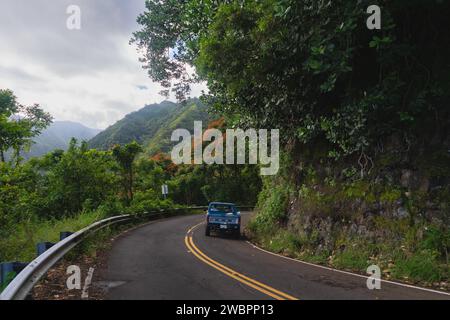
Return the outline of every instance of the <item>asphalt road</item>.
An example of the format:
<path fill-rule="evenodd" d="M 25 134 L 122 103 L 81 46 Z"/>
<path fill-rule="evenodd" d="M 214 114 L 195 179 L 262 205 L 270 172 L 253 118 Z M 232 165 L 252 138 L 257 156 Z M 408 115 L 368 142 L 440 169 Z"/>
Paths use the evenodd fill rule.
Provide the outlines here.
<path fill-rule="evenodd" d="M 101 277 L 109 284 L 107 299 L 169 299 L 192 300 L 198 299 L 217 300 L 246 299 L 450 299 L 449 295 L 383 282 L 380 290 L 369 290 L 366 285 L 367 278 L 356 275 L 343 273 L 291 260 L 262 251 L 244 240 L 236 240 L 224 237 L 206 237 L 204 233 L 203 216 L 196 215 L 171 218 L 153 222 L 125 234 L 116 240 L 110 253 L 106 269 L 102 271 Z M 244 224 L 248 217 L 247 213 L 243 219 Z"/>

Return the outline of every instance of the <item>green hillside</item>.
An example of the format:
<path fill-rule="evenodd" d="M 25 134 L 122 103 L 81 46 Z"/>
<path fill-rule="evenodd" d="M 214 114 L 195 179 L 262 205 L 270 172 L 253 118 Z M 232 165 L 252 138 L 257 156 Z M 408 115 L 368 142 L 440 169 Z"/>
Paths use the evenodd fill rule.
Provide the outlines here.
<path fill-rule="evenodd" d="M 160 152 L 169 152 L 173 144 L 170 139 L 173 130 L 180 128 L 184 128 L 193 131 L 194 121 L 203 121 L 205 128 L 211 117 L 207 112 L 207 107 L 198 99 L 192 99 L 183 104 L 178 104 L 166 101 L 159 104 L 149 105 L 138 111 L 131 113 L 90 140 L 89 147 L 106 150 L 115 144 L 125 144 L 135 140 L 144 146 L 144 154 L 150 156 Z"/>
<path fill-rule="evenodd" d="M 206 107 L 198 100 L 193 100 L 185 106 L 177 109 L 167 123 L 159 128 L 159 129 L 149 140 L 144 143 L 144 150 L 147 155 L 152 155 L 158 152 L 170 152 L 171 147 L 176 143 L 170 141 L 171 135 L 174 130 L 180 128 L 188 129 L 193 134 L 193 129 L 194 121 L 203 121 L 203 126 L 206 127 L 211 117 L 206 111 Z"/>

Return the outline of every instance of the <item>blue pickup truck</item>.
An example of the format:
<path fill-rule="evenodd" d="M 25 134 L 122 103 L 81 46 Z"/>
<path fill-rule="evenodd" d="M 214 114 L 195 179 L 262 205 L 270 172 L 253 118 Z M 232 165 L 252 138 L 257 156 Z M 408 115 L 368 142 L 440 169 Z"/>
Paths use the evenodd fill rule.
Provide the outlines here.
<path fill-rule="evenodd" d="M 230 234 L 237 238 L 241 237 L 240 236 L 241 217 L 239 212 L 234 204 L 231 203 L 213 202 L 208 205 L 206 226 L 205 233 L 206 236 L 210 236 L 211 232 L 213 231 Z"/>

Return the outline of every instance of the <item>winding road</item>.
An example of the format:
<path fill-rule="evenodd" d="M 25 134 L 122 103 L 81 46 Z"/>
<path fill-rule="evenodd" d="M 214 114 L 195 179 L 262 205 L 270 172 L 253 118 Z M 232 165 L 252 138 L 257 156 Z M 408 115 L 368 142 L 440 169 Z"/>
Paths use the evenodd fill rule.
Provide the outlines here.
<path fill-rule="evenodd" d="M 108 284 L 107 299 L 151 299 L 210 300 L 275 299 L 279 300 L 308 299 L 450 299 L 450 294 L 382 281 L 380 290 L 369 290 L 366 285 L 367 277 L 338 271 L 285 258 L 262 250 L 243 240 L 236 240 L 224 237 L 206 237 L 204 233 L 204 216 L 194 215 L 170 218 L 152 222 L 126 233 L 116 240 L 109 254 L 107 266 L 101 273 L 101 278 Z M 248 219 L 250 214 L 243 214 L 243 225 Z"/>

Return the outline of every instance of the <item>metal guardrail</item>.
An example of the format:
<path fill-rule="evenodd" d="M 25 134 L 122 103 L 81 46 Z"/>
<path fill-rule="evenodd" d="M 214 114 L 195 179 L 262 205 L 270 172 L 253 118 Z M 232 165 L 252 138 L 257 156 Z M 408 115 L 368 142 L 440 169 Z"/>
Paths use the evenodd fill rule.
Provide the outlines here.
<path fill-rule="evenodd" d="M 62 257 L 83 240 L 88 233 L 99 230 L 110 225 L 120 222 L 131 220 L 132 216 L 128 215 L 123 215 L 101 220 L 75 233 L 63 240 L 57 243 L 41 255 L 27 265 L 11 282 L 0 295 L 0 300 L 24 300 L 37 282 L 45 275 L 47 271 L 59 261 Z"/>
<path fill-rule="evenodd" d="M 51 268 L 73 248 L 81 242 L 89 233 L 94 232 L 111 225 L 121 222 L 129 221 L 135 218 L 144 217 L 140 215 L 135 216 L 131 215 L 120 215 L 96 222 L 60 241 L 53 246 L 27 265 L 9 284 L 0 295 L 0 300 L 24 300 L 38 282 L 47 272 Z M 147 215 L 154 217 L 159 214 L 164 214 L 169 212 L 191 210 L 206 210 L 208 206 L 199 206 L 195 207 L 164 209 L 144 213 L 144 216 Z M 252 206 L 237 206 L 241 209 L 252 209 Z"/>

